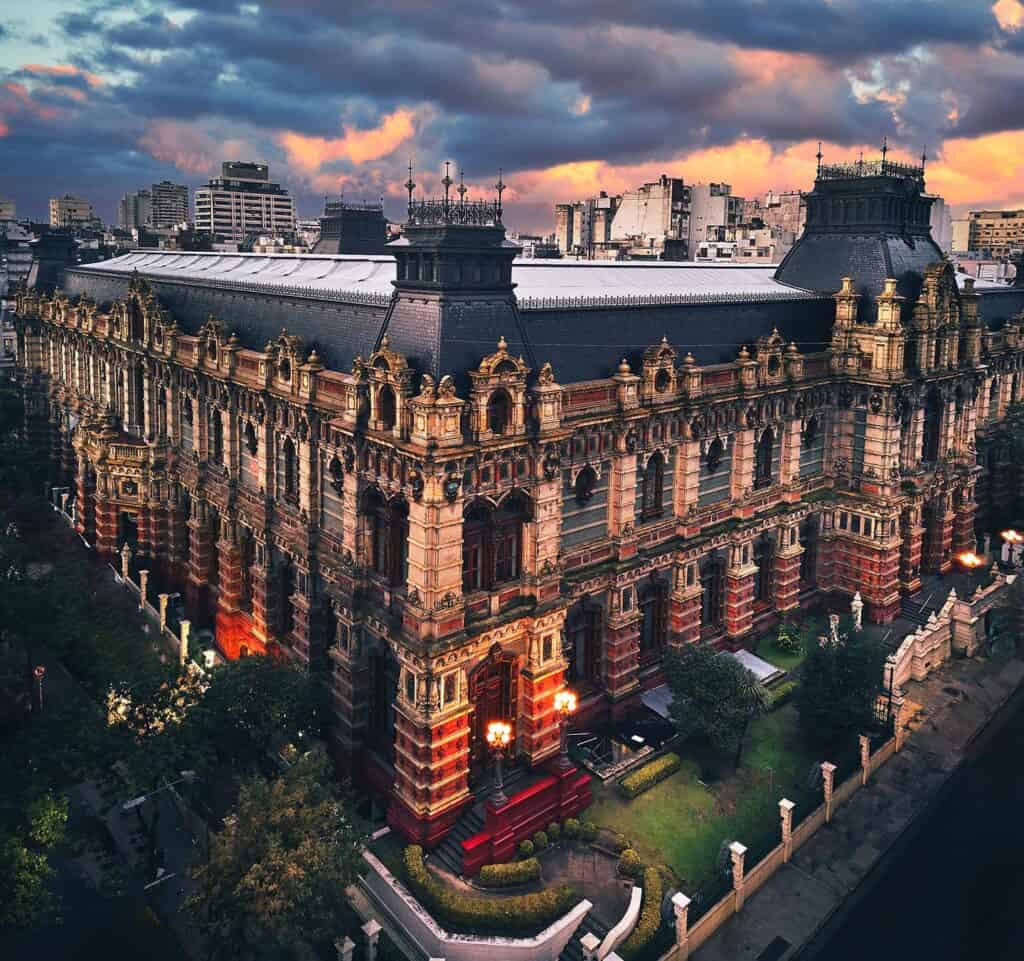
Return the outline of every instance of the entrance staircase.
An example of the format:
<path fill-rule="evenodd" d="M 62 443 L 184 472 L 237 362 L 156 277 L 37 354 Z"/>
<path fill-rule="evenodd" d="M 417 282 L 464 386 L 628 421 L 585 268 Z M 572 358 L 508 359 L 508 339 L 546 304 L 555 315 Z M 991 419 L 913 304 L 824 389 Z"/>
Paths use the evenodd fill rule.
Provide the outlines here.
<path fill-rule="evenodd" d="M 489 779 L 473 792 L 474 801 L 457 821 L 442 843 L 429 854 L 428 860 L 436 866 L 440 867 L 458 877 L 463 874 L 463 866 L 461 842 L 483 830 L 485 823 L 484 803 L 494 791 L 493 781 Z M 506 794 L 511 795 L 528 785 L 523 783 L 527 772 L 520 768 L 513 768 L 504 775 L 504 787 Z"/>
<path fill-rule="evenodd" d="M 594 916 L 593 909 L 584 916 L 583 920 L 559 956 L 559 961 L 583 961 L 584 956 L 581 941 L 588 933 L 593 933 L 598 941 L 602 941 L 609 930 L 608 926 Z"/>

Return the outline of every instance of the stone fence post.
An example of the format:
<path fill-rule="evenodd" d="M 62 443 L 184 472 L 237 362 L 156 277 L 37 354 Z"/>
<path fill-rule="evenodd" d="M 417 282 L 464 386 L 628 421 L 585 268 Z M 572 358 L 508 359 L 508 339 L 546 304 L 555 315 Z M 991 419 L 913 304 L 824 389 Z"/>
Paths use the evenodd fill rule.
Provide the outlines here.
<path fill-rule="evenodd" d="M 681 892 L 677 892 L 671 899 L 675 918 L 676 961 L 688 961 L 688 908 L 692 900 Z"/>
<path fill-rule="evenodd" d="M 355 943 L 347 935 L 343 939 L 335 942 L 335 947 L 337 954 L 337 961 L 352 961 L 355 947 Z"/>
<path fill-rule="evenodd" d="M 862 772 L 862 786 L 866 786 L 870 776 L 871 772 L 870 738 L 865 735 L 859 735 L 860 760 Z"/>
<path fill-rule="evenodd" d="M 167 626 L 167 611 L 169 595 L 165 593 L 158 594 L 159 612 L 159 617 L 160 633 L 162 635 Z"/>
<path fill-rule="evenodd" d="M 836 769 L 836 765 L 830 762 L 822 762 L 821 767 L 824 785 L 825 815 L 825 820 L 828 824 L 831 819 L 834 776 Z"/>
<path fill-rule="evenodd" d="M 130 567 L 130 563 L 132 556 L 132 552 L 130 546 L 125 542 L 120 553 L 122 579 L 127 582 L 129 579 Z"/>
<path fill-rule="evenodd" d="M 893 698 L 893 710 L 895 750 L 897 752 L 901 751 L 905 734 L 904 727 L 904 715 L 905 701 L 903 696 L 901 695 Z"/>
<path fill-rule="evenodd" d="M 597 961 L 597 952 L 601 942 L 593 932 L 589 932 L 580 939 L 584 961 Z"/>
<path fill-rule="evenodd" d="M 735 911 L 739 912 L 742 908 L 745 900 L 745 876 L 744 861 L 747 848 L 739 842 L 732 842 L 729 847 L 732 864 L 733 885 L 735 892 Z"/>
<path fill-rule="evenodd" d="M 139 611 L 145 611 L 147 601 L 148 579 L 149 571 L 144 569 L 139 571 L 140 579 L 140 592 Z"/>
<path fill-rule="evenodd" d="M 792 801 L 784 798 L 779 801 L 783 855 L 783 862 L 788 863 L 792 853 L 792 815 L 795 805 Z"/>
<path fill-rule="evenodd" d="M 180 623 L 180 636 L 179 663 L 181 667 L 185 666 L 188 656 L 188 648 L 190 629 L 190 620 L 182 620 Z"/>
<path fill-rule="evenodd" d="M 376 920 L 372 919 L 361 926 L 367 940 L 367 961 L 376 961 L 378 950 L 378 944 L 381 926 Z"/>

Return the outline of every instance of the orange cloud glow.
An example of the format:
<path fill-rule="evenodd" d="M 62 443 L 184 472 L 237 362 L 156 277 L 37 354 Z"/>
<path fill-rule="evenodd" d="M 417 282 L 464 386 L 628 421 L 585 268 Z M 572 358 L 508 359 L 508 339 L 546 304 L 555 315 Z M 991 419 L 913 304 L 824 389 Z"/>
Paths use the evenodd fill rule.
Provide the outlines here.
<path fill-rule="evenodd" d="M 88 71 L 82 70 L 72 65 L 62 64 L 55 65 L 27 64 L 21 68 L 26 72 L 36 76 L 65 77 L 80 76 L 92 87 L 96 88 L 103 84 L 103 79 L 97 75 Z"/>
<path fill-rule="evenodd" d="M 415 133 L 414 111 L 401 108 L 384 117 L 378 127 L 365 130 L 345 126 L 341 138 L 328 138 L 304 135 L 291 131 L 282 132 L 277 138 L 278 142 L 286 151 L 289 162 L 308 172 L 316 172 L 324 163 L 345 160 L 357 165 L 388 156 Z"/>

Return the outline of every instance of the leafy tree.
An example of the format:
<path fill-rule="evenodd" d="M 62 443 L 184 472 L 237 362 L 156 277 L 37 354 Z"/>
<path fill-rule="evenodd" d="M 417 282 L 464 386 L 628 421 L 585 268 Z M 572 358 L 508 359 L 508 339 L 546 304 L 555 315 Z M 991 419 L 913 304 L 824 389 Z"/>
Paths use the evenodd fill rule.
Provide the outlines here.
<path fill-rule="evenodd" d="M 31 850 L 16 837 L 0 838 L 0 929 L 7 927 L 31 927 L 54 910 L 55 900 L 48 888 L 48 883 L 54 873 L 47 860 L 45 854 Z"/>
<path fill-rule="evenodd" d="M 228 662 L 213 669 L 208 675 L 208 686 L 197 702 L 188 712 L 184 721 L 185 735 L 192 745 L 212 744 L 221 758 L 242 769 L 253 769 L 277 737 L 287 742 L 301 742 L 304 736 L 316 732 L 319 722 L 322 693 L 316 681 L 303 671 L 269 656 L 255 656 Z"/>
<path fill-rule="evenodd" d="M 745 736 L 751 721 L 766 710 L 768 699 L 765 689 L 752 673 L 735 659 L 706 644 L 694 644 L 670 650 L 665 658 L 664 673 L 673 697 L 670 707 L 671 718 L 683 736 L 701 732 L 718 751 L 734 752 L 735 764 L 739 765 Z"/>
<path fill-rule="evenodd" d="M 34 800 L 27 808 L 26 815 L 29 826 L 29 837 L 37 845 L 43 848 L 50 848 L 62 842 L 65 836 L 68 817 L 68 799 L 64 797 L 55 797 L 50 791 Z"/>
<path fill-rule="evenodd" d="M 343 890 L 356 877 L 363 839 L 336 795 L 330 763 L 322 752 L 310 752 L 274 781 L 255 776 L 242 784 L 236 810 L 212 842 L 209 862 L 192 872 L 198 887 L 187 903 L 208 943 L 211 960 L 263 957 L 302 957 L 308 946 L 334 939 L 342 929 L 346 914 Z"/>
<path fill-rule="evenodd" d="M 825 748 L 835 748 L 876 726 L 875 703 L 883 685 L 886 650 L 883 644 L 863 633 L 839 634 L 839 644 L 826 640 L 810 644 L 801 671 L 801 682 L 796 698 L 802 732 L 809 743 Z"/>

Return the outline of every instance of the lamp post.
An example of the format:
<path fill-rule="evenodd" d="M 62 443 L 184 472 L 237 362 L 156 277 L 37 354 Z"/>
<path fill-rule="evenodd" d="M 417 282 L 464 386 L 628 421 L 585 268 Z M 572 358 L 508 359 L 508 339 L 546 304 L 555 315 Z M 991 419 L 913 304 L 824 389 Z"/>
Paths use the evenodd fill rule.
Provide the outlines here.
<path fill-rule="evenodd" d="M 577 698 L 576 693 L 568 689 L 564 689 L 556 693 L 554 701 L 555 710 L 559 713 L 561 721 L 560 734 L 560 751 L 558 763 L 558 767 L 563 771 L 569 770 L 572 766 L 568 753 L 568 727 L 570 719 L 577 709 Z"/>
<path fill-rule="evenodd" d="M 961 553 L 956 556 L 957 560 L 965 570 L 968 576 L 968 584 L 969 586 L 968 597 L 973 596 L 977 588 L 977 580 L 975 572 L 984 562 L 982 558 L 974 552 L 967 551 Z"/>
<path fill-rule="evenodd" d="M 1018 560 L 1018 556 L 1021 549 L 1021 545 L 1024 540 L 1024 535 L 1013 529 L 1008 529 L 1001 532 L 1001 536 L 1004 542 L 1004 546 L 1001 558 L 1004 564 L 1015 566 Z"/>
<path fill-rule="evenodd" d="M 495 755 L 495 790 L 491 798 L 496 808 L 500 807 L 507 803 L 508 799 L 503 790 L 503 782 L 502 761 L 505 750 L 510 743 L 512 729 L 509 723 L 501 721 L 493 721 L 488 724 L 486 736 L 488 743 Z"/>

